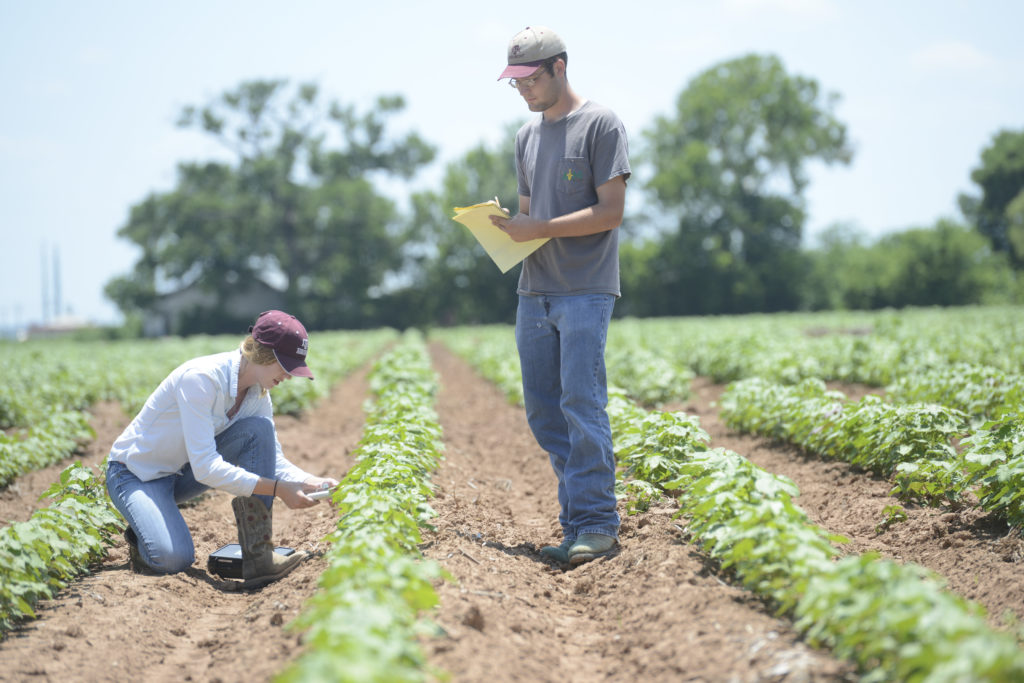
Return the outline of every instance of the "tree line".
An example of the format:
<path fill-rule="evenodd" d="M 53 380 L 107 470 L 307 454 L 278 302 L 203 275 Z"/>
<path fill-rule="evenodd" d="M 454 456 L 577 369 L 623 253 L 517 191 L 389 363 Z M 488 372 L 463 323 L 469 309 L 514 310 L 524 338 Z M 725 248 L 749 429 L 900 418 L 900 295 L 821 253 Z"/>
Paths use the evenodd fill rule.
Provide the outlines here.
<path fill-rule="evenodd" d="M 496 146 L 481 144 L 446 166 L 439 187 L 411 194 L 410 206 L 401 208 L 379 188 L 382 183 L 408 183 L 437 156 L 435 146 L 415 132 L 396 137 L 388 132 L 389 119 L 406 106 L 400 95 L 383 96 L 366 112 L 324 98 L 317 85 L 272 80 L 244 82 L 201 107 L 185 107 L 178 123 L 214 137 L 230 152 L 231 160 L 180 162 L 173 190 L 151 194 L 132 208 L 118 235 L 142 249 L 131 271 L 110 281 L 104 290 L 133 325 L 170 293 L 190 287 L 207 296 L 175 319 L 168 332 L 179 334 L 236 332 L 253 314 L 226 315 L 232 295 L 258 282 L 313 329 L 422 326 L 512 322 L 518 268 L 502 275 L 465 228 L 451 221 L 451 208 L 470 199 L 497 196 L 504 207 L 518 205 L 512 152 L 516 123 Z M 630 211 L 621 228 L 622 297 L 615 315 L 659 316 L 1021 302 L 1024 298 L 1024 131 L 998 131 L 970 175 L 978 191 L 958 197 L 962 216 L 869 239 L 849 225 L 830 226 L 813 249 L 804 245 L 808 163 L 849 164 L 853 157 L 845 124 L 835 116 L 838 94 L 824 91 L 814 79 L 788 73 L 777 56 L 754 54 L 718 63 L 692 79 L 677 97 L 674 108 L 635 136 L 630 193 L 644 193 L 643 211 Z"/>

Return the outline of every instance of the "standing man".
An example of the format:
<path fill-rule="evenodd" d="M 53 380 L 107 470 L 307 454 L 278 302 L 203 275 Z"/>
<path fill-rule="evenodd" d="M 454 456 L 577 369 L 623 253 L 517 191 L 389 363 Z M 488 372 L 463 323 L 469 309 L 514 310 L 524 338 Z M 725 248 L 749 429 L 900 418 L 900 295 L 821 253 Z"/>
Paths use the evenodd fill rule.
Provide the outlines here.
<path fill-rule="evenodd" d="M 567 55 L 564 41 L 548 27 L 531 26 L 516 34 L 508 45 L 507 66 L 498 79 L 508 78 L 532 111 L 542 114 L 519 129 L 514 147 L 518 176 L 519 214 L 491 220 L 515 241 L 552 238 L 524 260 L 518 286 L 516 339 L 520 357 L 527 419 L 540 446 L 548 453 L 557 478 L 563 540 L 560 545 L 543 547 L 540 554 L 562 564 L 579 564 L 615 551 L 619 526 L 615 494 L 615 462 L 608 416 L 604 350 L 614 303 L 619 294 L 618 229 L 623 217 L 626 181 L 630 175 L 626 131 L 613 111 L 578 96 L 567 80 Z"/>

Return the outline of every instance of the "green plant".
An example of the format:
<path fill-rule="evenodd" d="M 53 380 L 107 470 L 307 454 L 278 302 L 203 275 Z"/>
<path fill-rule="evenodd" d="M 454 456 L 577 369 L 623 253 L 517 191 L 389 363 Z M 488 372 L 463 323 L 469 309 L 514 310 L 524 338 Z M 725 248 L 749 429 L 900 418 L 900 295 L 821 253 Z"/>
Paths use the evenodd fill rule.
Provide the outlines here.
<path fill-rule="evenodd" d="M 339 514 L 338 526 L 329 536 L 328 567 L 320 578 L 320 589 L 290 628 L 306 630 L 307 652 L 278 677 L 283 681 L 329 680 L 336 681 L 420 681 L 426 679 L 426 661 L 417 643 L 417 635 L 435 631 L 421 615 L 438 603 L 433 583 L 446 575 L 436 562 L 424 560 L 419 550 L 420 530 L 434 514 L 427 502 L 432 495 L 428 477 L 442 455 L 441 431 L 431 405 L 438 386 L 420 335 L 408 332 L 397 346 L 378 360 L 368 380 L 376 399 L 367 408 L 367 424 L 355 454 L 357 461 L 331 496 Z"/>
<path fill-rule="evenodd" d="M 907 520 L 907 515 L 905 509 L 899 505 L 886 505 L 882 510 L 883 519 L 875 528 L 876 533 L 880 534 L 894 525 Z"/>
<path fill-rule="evenodd" d="M 51 597 L 73 579 L 87 570 L 90 564 L 104 557 L 113 536 L 123 528 L 121 518 L 107 496 L 102 478 L 95 477 L 89 468 L 76 463 L 63 470 L 59 479 L 42 496 L 55 499 L 51 505 L 35 512 L 28 521 L 15 523 L 0 530 L 0 632 L 6 632 L 19 620 L 36 617 L 32 607 L 38 600 Z"/>

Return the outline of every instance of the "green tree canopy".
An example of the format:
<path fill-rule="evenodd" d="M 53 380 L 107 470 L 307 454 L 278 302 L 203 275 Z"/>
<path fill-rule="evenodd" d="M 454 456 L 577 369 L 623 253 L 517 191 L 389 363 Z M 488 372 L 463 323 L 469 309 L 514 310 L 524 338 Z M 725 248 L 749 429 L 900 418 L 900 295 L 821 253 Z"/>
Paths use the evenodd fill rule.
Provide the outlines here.
<path fill-rule="evenodd" d="M 986 239 L 968 226 L 944 219 L 933 226 L 886 234 L 868 245 L 863 237 L 846 226 L 834 226 L 821 236 L 819 248 L 810 251 L 808 255 L 812 265 L 802 307 L 814 310 L 831 309 L 875 309 L 887 307 L 964 305 L 980 303 L 1014 303 L 1017 299 L 1014 271 L 1008 265 L 1006 255 L 994 252 Z"/>
<path fill-rule="evenodd" d="M 807 163 L 812 160 L 848 163 L 852 154 L 847 142 L 846 127 L 832 114 L 838 95 L 822 93 L 816 80 L 788 74 L 778 57 L 749 55 L 713 66 L 693 79 L 677 99 L 674 115 L 658 117 L 644 135 L 646 144 L 643 157 L 653 170 L 646 186 L 670 222 L 662 249 L 650 249 L 653 260 L 636 285 L 651 304 L 674 307 L 673 313 L 698 313 L 788 309 L 797 307 L 804 264 L 799 252 L 805 216 L 802 194 L 807 184 Z M 634 268 L 642 245 L 627 256 Z"/>
<path fill-rule="evenodd" d="M 108 283 L 107 294 L 127 313 L 147 308 L 158 294 L 190 286 L 214 294 L 218 301 L 255 279 L 282 290 L 289 307 L 312 328 L 356 327 L 376 322 L 375 300 L 388 273 L 400 266 L 397 213 L 392 201 L 377 192 L 372 181 L 375 174 L 407 179 L 434 157 L 434 149 L 414 132 L 395 140 L 385 135 L 385 119 L 405 107 L 401 96 L 380 97 L 371 111 L 361 114 L 336 102 L 324 103 L 315 84 L 291 86 L 284 80 L 246 82 L 202 107 L 185 107 L 179 121 L 180 126 L 197 128 L 222 143 L 234 160 L 181 163 L 175 190 L 153 194 L 131 209 L 128 222 L 117 234 L 141 247 L 142 255 L 130 274 Z"/>
<path fill-rule="evenodd" d="M 468 151 L 462 158 L 447 165 L 440 192 L 428 191 L 414 195 L 410 230 L 407 239 L 407 273 L 412 283 L 406 294 L 410 318 L 424 323 L 455 324 L 513 322 L 517 299 L 515 291 L 520 265 L 503 275 L 467 228 L 452 220 L 452 208 L 498 198 L 502 206 L 516 213 L 518 200 L 514 162 L 514 137 L 519 124 L 507 126 L 503 140 L 494 149 L 482 144 Z"/>
<path fill-rule="evenodd" d="M 840 223 L 829 226 L 817 238 L 819 246 L 809 252 L 810 267 L 802 294 L 801 308 L 815 310 L 869 309 L 878 306 L 881 298 L 877 292 L 885 278 L 886 262 L 877 259 L 865 236 L 853 225 Z"/>
<path fill-rule="evenodd" d="M 980 165 L 971 172 L 971 180 L 981 188 L 981 197 L 964 194 L 960 196 L 960 206 L 966 218 L 972 222 L 978 231 L 989 239 L 994 250 L 1007 253 L 1016 268 L 1024 267 L 1024 131 L 1012 131 L 1004 130 L 995 135 L 990 145 L 982 151 Z"/>

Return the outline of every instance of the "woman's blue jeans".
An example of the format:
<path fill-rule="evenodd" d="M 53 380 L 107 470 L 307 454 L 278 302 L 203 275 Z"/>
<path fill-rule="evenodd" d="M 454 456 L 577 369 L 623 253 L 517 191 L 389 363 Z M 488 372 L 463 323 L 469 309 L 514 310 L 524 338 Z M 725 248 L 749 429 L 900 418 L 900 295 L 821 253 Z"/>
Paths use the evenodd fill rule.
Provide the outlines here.
<path fill-rule="evenodd" d="M 615 485 L 615 463 L 609 419 L 607 415 L 607 387 L 604 355 L 608 329 L 614 304 L 613 295 L 593 294 L 566 296 L 520 296 L 516 322 L 516 338 L 520 359 L 527 419 L 538 444 L 548 453 L 558 481 L 559 519 L 565 541 L 572 541 L 585 532 L 617 537 L 620 520 L 616 510 Z"/>
<path fill-rule="evenodd" d="M 190 464 L 175 474 L 144 482 L 134 475 L 122 462 L 108 462 L 106 487 L 113 502 L 135 532 L 138 539 L 138 550 L 144 562 L 155 571 L 168 574 L 182 571 L 194 563 L 195 553 L 192 536 L 177 504 L 193 498 L 210 488 L 195 480 Z M 271 421 L 263 416 L 240 419 L 215 438 L 217 450 L 226 461 L 263 477 L 274 478 L 276 455 L 275 431 Z M 269 510 L 274 498 L 260 495 Z"/>

